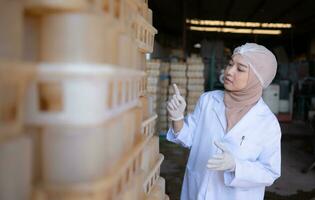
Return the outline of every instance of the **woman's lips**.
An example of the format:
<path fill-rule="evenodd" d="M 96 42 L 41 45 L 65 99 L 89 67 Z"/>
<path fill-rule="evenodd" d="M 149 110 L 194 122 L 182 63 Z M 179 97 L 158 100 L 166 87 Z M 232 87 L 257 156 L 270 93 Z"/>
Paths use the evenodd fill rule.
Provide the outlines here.
<path fill-rule="evenodd" d="M 227 78 L 226 79 L 225 77 L 224 82 L 228 83 L 232 83 L 232 81 Z"/>

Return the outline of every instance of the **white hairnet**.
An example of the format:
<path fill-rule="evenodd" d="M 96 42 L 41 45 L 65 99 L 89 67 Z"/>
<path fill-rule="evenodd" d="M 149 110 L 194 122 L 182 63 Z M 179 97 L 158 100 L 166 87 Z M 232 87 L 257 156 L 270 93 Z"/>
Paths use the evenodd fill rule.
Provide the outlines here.
<path fill-rule="evenodd" d="M 246 44 L 238 47 L 234 49 L 233 54 L 233 55 L 238 54 L 242 55 L 248 63 L 247 63 L 251 68 L 254 72 L 264 88 L 265 88 L 271 83 L 274 78 L 276 74 L 277 68 L 277 62 L 275 57 L 273 53 L 265 47 L 264 46 L 253 43 L 246 43 Z"/>

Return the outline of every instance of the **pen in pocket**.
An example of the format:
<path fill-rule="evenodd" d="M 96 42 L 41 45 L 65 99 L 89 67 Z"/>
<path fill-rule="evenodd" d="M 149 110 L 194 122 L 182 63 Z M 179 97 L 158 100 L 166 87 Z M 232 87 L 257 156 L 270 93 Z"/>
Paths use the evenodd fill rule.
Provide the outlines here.
<path fill-rule="evenodd" d="M 242 136 L 241 140 L 240 145 L 241 146 L 245 138 L 245 136 Z"/>

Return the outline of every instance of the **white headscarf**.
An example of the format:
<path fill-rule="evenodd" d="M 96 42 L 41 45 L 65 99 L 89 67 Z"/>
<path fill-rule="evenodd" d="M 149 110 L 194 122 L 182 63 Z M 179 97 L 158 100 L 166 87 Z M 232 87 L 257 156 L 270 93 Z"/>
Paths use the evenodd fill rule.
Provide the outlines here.
<path fill-rule="evenodd" d="M 276 74 L 277 68 L 277 62 L 275 57 L 273 53 L 265 47 L 264 46 L 253 43 L 245 43 L 247 44 L 241 46 L 234 49 L 233 55 L 238 54 L 242 55 L 246 60 L 253 71 L 254 72 L 264 88 L 265 88 L 271 83 L 274 78 Z"/>
<path fill-rule="evenodd" d="M 238 91 L 231 91 L 225 90 L 224 95 L 225 112 L 227 121 L 227 128 L 226 132 L 228 132 L 257 102 L 261 97 L 263 88 L 266 88 L 272 81 L 275 76 L 277 68 L 277 62 L 274 55 L 266 48 L 263 46 L 252 43 L 246 43 L 246 44 L 236 48 L 233 53 L 234 57 L 237 53 L 244 58 L 245 64 L 249 66 L 249 76 L 248 81 L 246 87 Z"/>

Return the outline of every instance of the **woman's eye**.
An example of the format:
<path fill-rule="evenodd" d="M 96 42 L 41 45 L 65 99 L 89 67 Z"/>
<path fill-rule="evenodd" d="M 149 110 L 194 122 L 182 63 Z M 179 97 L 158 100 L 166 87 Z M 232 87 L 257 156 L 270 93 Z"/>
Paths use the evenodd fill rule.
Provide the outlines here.
<path fill-rule="evenodd" d="M 238 71 L 243 72 L 244 72 L 246 71 L 240 68 L 238 68 Z"/>

